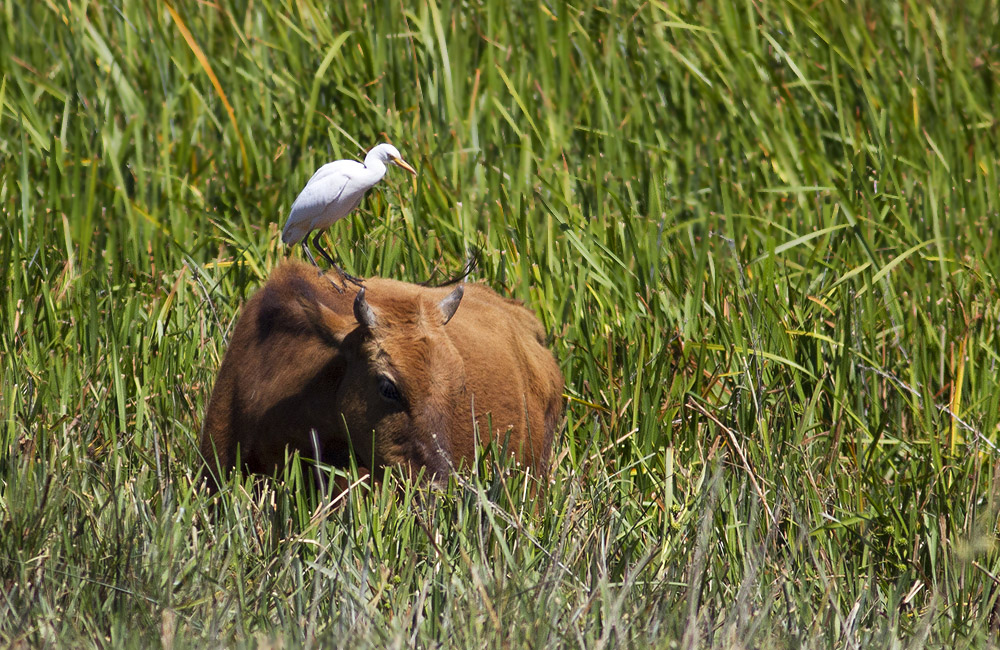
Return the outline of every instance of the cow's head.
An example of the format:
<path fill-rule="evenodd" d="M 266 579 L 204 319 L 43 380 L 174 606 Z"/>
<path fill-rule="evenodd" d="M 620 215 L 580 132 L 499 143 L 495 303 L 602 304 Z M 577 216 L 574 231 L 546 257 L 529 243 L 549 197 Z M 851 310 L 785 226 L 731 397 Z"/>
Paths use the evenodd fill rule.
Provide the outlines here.
<path fill-rule="evenodd" d="M 331 410 L 340 416 L 340 435 L 349 439 L 359 466 L 374 469 L 397 463 L 414 472 L 425 466 L 428 474 L 445 475 L 454 466 L 450 438 L 456 426 L 455 420 L 459 400 L 465 399 L 465 371 L 462 357 L 443 331 L 460 306 L 464 288 L 460 286 L 436 302 L 421 293 L 385 302 L 375 295 L 370 302 L 363 287 L 353 300 L 353 314 L 337 313 L 318 301 L 309 311 L 324 339 L 337 348 L 343 367 L 343 375 L 331 399 Z"/>

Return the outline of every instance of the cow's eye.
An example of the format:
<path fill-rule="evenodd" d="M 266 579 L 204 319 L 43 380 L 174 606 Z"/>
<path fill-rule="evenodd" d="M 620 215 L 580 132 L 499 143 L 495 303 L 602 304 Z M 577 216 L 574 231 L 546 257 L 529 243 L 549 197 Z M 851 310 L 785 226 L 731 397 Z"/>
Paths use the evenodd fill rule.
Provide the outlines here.
<path fill-rule="evenodd" d="M 378 388 L 380 395 L 387 400 L 397 402 L 402 402 L 402 396 L 397 386 L 390 378 L 384 376 L 379 379 Z"/>

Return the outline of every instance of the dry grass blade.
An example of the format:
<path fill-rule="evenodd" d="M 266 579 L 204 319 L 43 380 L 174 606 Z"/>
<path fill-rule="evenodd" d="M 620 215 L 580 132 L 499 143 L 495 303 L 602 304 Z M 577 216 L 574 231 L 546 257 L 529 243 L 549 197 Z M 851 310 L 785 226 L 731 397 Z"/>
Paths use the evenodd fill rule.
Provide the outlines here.
<path fill-rule="evenodd" d="M 171 2 L 164 0 L 164 5 L 175 23 L 185 41 L 197 59 L 222 101 L 234 131 L 238 139 L 243 163 L 245 179 L 249 182 L 251 172 L 251 168 L 241 129 L 232 106 L 223 87 L 215 73 L 209 60 L 182 18 L 173 6 Z"/>

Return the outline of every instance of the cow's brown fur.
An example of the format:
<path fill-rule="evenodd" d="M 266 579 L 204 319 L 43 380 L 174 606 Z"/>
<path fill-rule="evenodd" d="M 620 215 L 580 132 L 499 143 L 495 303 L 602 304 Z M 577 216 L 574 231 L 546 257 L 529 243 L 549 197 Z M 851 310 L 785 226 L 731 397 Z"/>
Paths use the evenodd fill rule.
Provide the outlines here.
<path fill-rule="evenodd" d="M 352 447 L 359 467 L 370 468 L 398 465 L 440 476 L 474 457 L 477 431 L 485 443 L 487 435 L 537 472 L 548 464 L 554 430 L 562 414 L 563 378 L 551 353 L 544 346 L 544 331 L 530 310 L 482 285 L 468 284 L 454 317 L 445 324 L 439 305 L 453 288 L 428 288 L 387 279 L 371 278 L 365 281 L 366 299 L 378 321 L 372 329 L 358 324 L 353 309 L 356 287 L 341 293 L 312 267 L 289 261 L 278 268 L 264 287 L 248 301 L 236 325 L 209 404 L 201 440 L 201 452 L 212 468 L 230 469 L 237 464 L 237 453 L 249 471 L 269 473 L 282 466 L 287 447 L 314 456 L 309 430 L 315 429 L 324 462 L 345 467 Z M 397 403 L 380 394 L 379 383 L 386 376 L 393 379 L 404 399 Z"/>

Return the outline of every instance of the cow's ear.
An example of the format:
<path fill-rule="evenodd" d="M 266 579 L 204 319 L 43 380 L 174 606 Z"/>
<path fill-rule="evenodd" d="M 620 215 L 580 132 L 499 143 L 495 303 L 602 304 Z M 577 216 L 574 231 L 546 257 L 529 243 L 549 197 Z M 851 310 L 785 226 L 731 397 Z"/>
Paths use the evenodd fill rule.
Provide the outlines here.
<path fill-rule="evenodd" d="M 442 325 L 447 324 L 454 315 L 458 308 L 464 294 L 464 285 L 460 285 L 441 301 L 438 305 L 440 311 L 443 318 Z"/>

